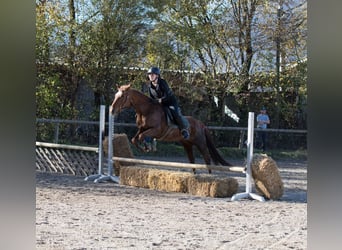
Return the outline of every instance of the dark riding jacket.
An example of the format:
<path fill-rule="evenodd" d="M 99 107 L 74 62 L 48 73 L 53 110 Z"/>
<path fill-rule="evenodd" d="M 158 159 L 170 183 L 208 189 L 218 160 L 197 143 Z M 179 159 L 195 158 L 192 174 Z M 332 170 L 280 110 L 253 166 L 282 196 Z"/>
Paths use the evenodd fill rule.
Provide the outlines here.
<path fill-rule="evenodd" d="M 148 84 L 150 97 L 155 100 L 160 99 L 163 106 L 167 107 L 173 117 L 173 119 L 178 126 L 180 130 L 187 129 L 188 129 L 189 125 L 188 120 L 183 117 L 179 108 L 177 100 L 171 89 L 169 87 L 167 83 L 164 79 L 158 78 L 158 82 L 157 86 L 155 86 L 150 82 L 149 86 Z"/>
<path fill-rule="evenodd" d="M 177 109 L 178 109 L 178 105 L 177 100 L 172 91 L 169 87 L 167 83 L 164 79 L 158 78 L 158 82 L 157 86 L 154 86 L 150 81 L 149 86 L 149 94 L 152 99 L 161 99 L 161 103 L 165 106 L 173 106 Z"/>

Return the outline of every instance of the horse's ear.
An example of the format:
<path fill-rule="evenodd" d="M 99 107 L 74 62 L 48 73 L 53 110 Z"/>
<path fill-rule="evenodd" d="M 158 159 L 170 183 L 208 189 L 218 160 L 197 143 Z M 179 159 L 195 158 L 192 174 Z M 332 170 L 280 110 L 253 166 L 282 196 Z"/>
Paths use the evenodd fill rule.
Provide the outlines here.
<path fill-rule="evenodd" d="M 120 88 L 119 84 L 116 84 L 116 88 L 119 89 Z"/>
<path fill-rule="evenodd" d="M 127 86 L 127 90 L 128 89 L 131 87 L 131 83 L 130 82 Z"/>

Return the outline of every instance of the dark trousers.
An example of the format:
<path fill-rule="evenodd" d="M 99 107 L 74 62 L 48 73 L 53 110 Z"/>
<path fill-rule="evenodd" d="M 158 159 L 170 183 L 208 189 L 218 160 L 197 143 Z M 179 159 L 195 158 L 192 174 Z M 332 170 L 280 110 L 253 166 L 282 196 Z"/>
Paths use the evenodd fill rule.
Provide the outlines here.
<path fill-rule="evenodd" d="M 175 109 L 170 108 L 171 113 L 173 118 L 175 122 L 178 126 L 180 130 L 184 129 L 188 129 L 189 128 L 189 124 L 187 119 L 182 115 L 180 109 L 177 107 L 175 107 Z"/>
<path fill-rule="evenodd" d="M 258 131 L 257 136 L 257 148 L 262 149 L 264 151 L 266 151 L 267 135 L 267 133 L 268 132 L 260 130 L 262 131 Z"/>

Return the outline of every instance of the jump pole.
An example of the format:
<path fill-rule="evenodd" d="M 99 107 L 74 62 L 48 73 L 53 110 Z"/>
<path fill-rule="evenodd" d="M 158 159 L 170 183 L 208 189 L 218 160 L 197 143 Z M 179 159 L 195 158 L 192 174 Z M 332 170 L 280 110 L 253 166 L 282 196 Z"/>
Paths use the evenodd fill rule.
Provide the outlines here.
<path fill-rule="evenodd" d="M 265 201 L 264 197 L 261 196 L 257 194 L 251 192 L 252 190 L 252 182 L 251 169 L 251 165 L 253 157 L 253 145 L 254 125 L 254 112 L 249 112 L 248 123 L 247 147 L 247 156 L 246 177 L 246 189 L 244 193 L 238 193 L 232 196 L 231 201 L 234 201 L 245 198 L 251 198 L 263 202 Z"/>
<path fill-rule="evenodd" d="M 141 164 L 144 165 L 152 165 L 160 167 L 169 168 L 179 168 L 194 169 L 192 168 L 199 169 L 208 170 L 208 169 L 221 171 L 228 172 L 232 172 L 245 173 L 246 169 L 245 167 L 235 166 L 225 166 L 211 165 L 203 164 L 189 163 L 173 162 L 161 161 L 151 160 L 137 159 L 118 157 L 113 157 L 114 162 L 115 161 Z"/>
<path fill-rule="evenodd" d="M 98 170 L 98 174 L 89 176 L 85 178 L 86 181 L 91 180 L 92 180 L 96 183 L 106 181 L 112 181 L 116 183 L 119 183 L 119 178 L 116 176 L 112 176 L 113 160 L 112 162 L 113 150 L 113 146 L 112 141 L 114 132 L 114 128 L 113 115 L 109 111 L 108 120 L 109 127 L 108 132 L 108 168 L 107 166 L 108 171 L 108 175 L 104 175 L 103 172 L 102 168 L 103 164 L 103 152 L 102 139 L 104 134 L 105 126 L 105 105 L 101 105 L 100 108 L 100 119 L 99 124 L 100 122 L 99 135 L 99 150 L 98 155 L 99 153 Z"/>

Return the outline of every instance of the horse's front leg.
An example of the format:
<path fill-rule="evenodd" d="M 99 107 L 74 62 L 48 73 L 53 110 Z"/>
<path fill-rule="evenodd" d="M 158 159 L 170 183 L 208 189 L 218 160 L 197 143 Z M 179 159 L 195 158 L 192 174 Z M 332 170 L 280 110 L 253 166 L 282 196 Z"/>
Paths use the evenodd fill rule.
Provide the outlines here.
<path fill-rule="evenodd" d="M 150 128 L 143 131 L 137 136 L 137 141 L 144 145 L 145 151 L 146 152 L 147 152 L 151 151 L 151 147 L 150 149 L 146 140 L 148 137 L 152 139 L 152 140 L 156 138 L 156 132 L 155 134 L 156 129 L 153 127 L 154 128 Z"/>
<path fill-rule="evenodd" d="M 141 133 L 141 129 L 139 129 L 135 135 L 131 140 L 132 144 L 136 146 L 137 149 L 143 152 L 147 151 L 144 149 L 146 148 L 141 146 L 141 142 L 139 138 Z"/>
<path fill-rule="evenodd" d="M 144 137 L 141 136 L 141 135 L 143 132 L 139 129 L 137 133 L 135 135 L 131 140 L 132 144 L 139 150 L 143 152 L 148 152 L 149 150 L 145 141 L 144 142 Z"/>
<path fill-rule="evenodd" d="M 131 140 L 132 144 L 138 148 L 140 148 L 138 146 L 137 139 L 137 135 L 135 135 Z"/>

